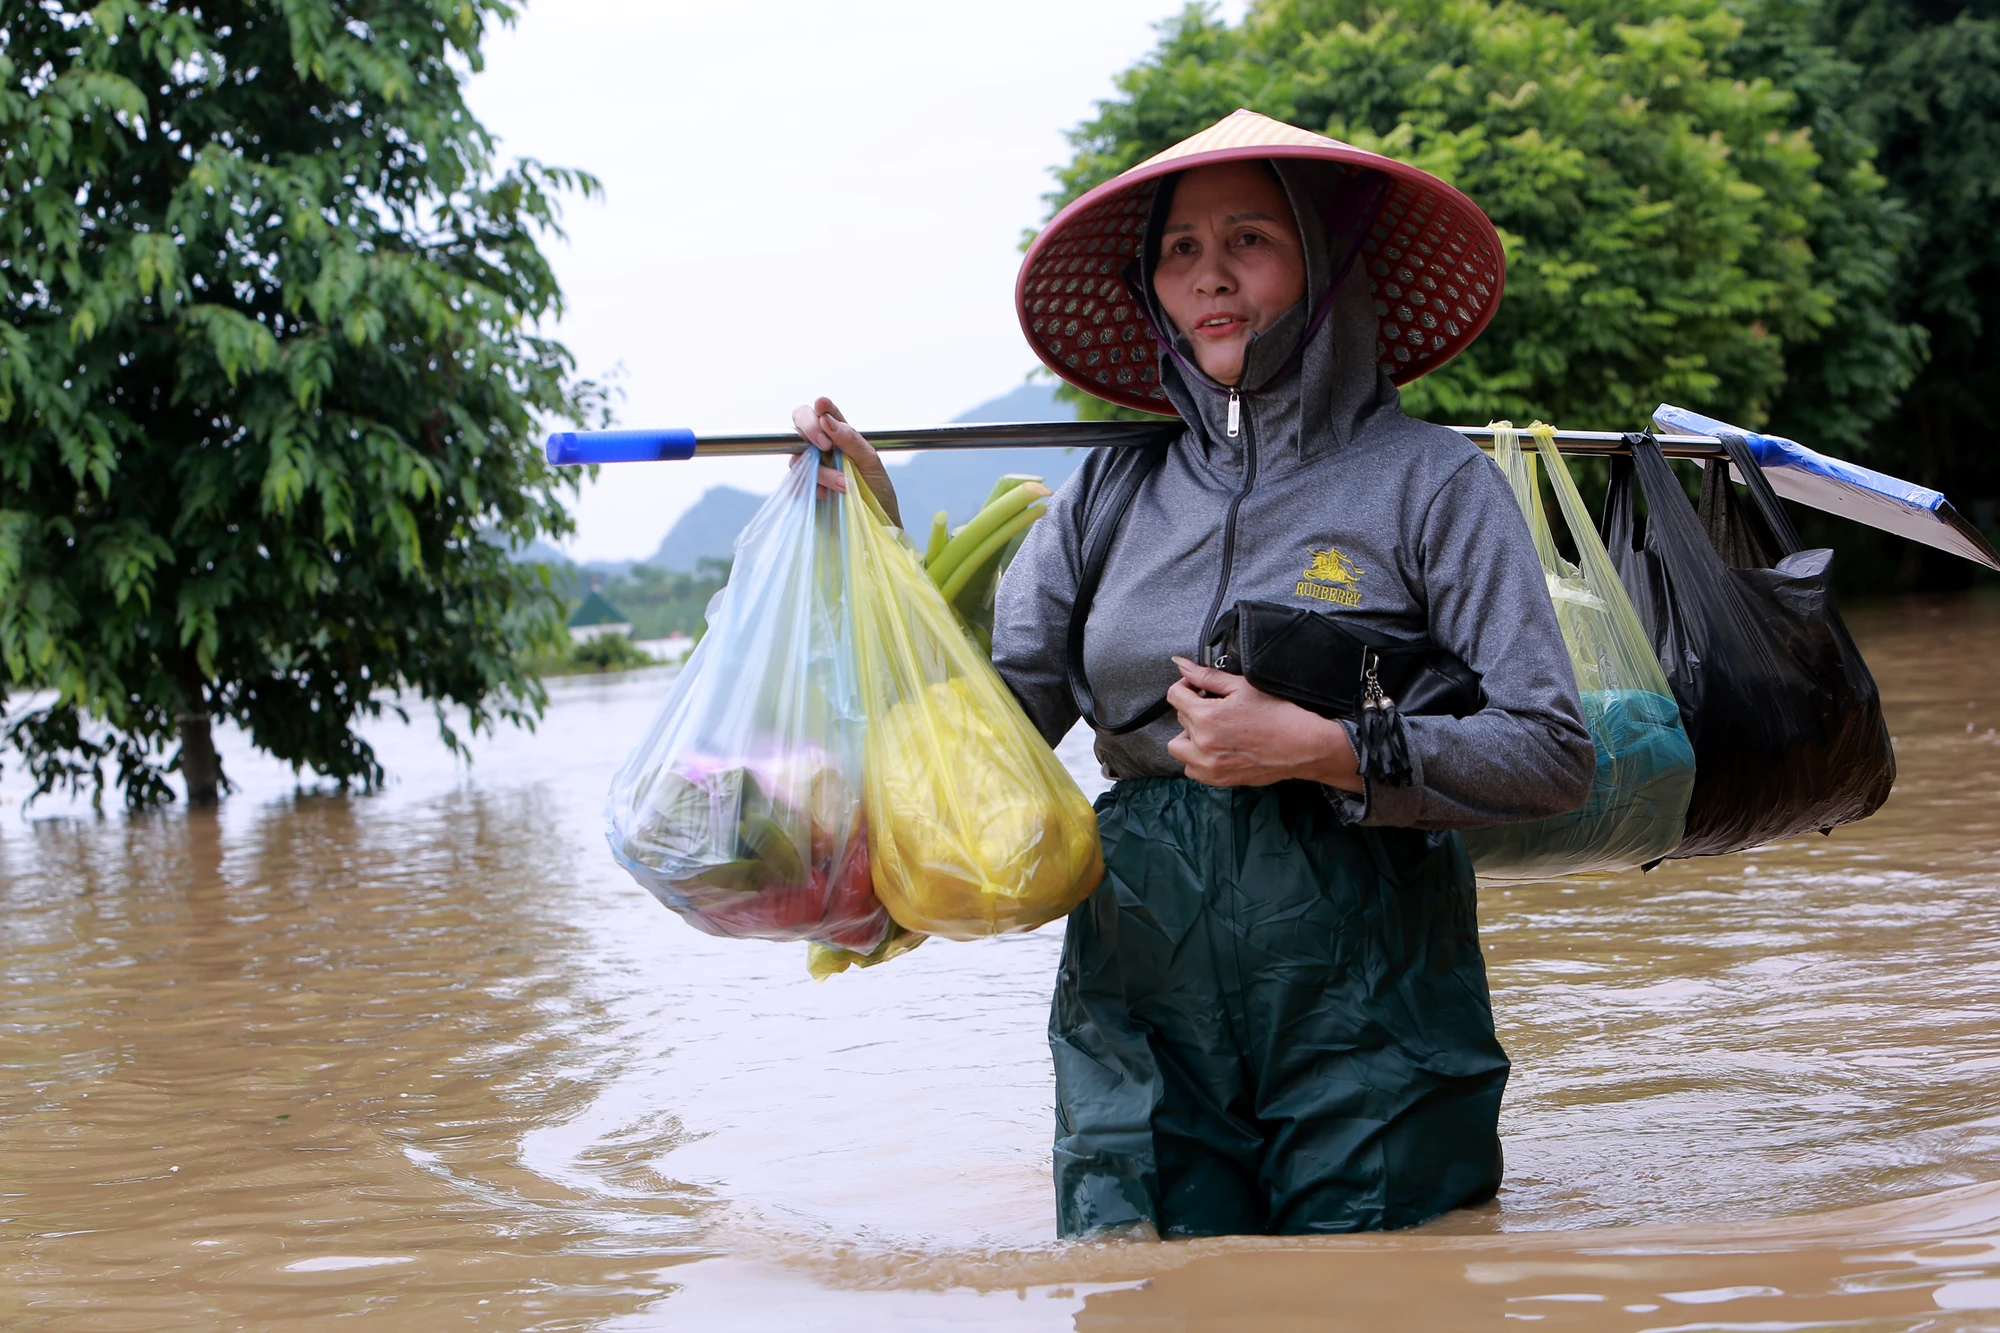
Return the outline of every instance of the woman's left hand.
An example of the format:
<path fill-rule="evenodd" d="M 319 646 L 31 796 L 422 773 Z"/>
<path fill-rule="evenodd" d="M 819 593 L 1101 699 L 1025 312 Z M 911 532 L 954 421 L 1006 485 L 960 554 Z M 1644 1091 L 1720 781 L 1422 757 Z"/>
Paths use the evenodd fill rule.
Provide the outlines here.
<path fill-rule="evenodd" d="M 1364 789 L 1351 743 L 1341 723 L 1318 716 L 1293 703 L 1261 691 L 1240 675 L 1202 667 L 1187 659 L 1175 657 L 1183 678 L 1170 688 L 1166 697 L 1177 713 L 1184 732 L 1167 745 L 1170 756 L 1184 764 L 1187 778 L 1211 786 L 1264 786 L 1290 779 L 1311 780 L 1359 794 Z"/>

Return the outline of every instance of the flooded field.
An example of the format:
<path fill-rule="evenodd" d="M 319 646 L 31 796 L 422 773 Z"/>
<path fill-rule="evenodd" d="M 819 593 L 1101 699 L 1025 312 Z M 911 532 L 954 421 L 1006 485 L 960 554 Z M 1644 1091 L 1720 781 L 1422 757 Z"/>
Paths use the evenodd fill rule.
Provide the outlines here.
<path fill-rule="evenodd" d="M 886 967 L 812 984 L 799 947 L 712 940 L 678 922 L 612 865 L 599 828 L 608 776 L 657 708 L 663 672 L 558 681 L 541 731 L 493 737 L 457 767 L 423 724 L 371 733 L 395 780 L 370 798 L 296 793 L 289 772 L 227 747 L 239 791 L 217 815 L 105 816 L 46 800 L 23 816 L 17 773 L 0 790 L 0 1328 L 17 1329 L 308 1328 L 358 1315 L 367 1329 L 908 1329 L 1257 1330 L 1564 1328 L 1625 1330 L 2000 1329 L 2000 598 L 1867 607 L 1850 618 L 1887 699 L 1902 774 L 1888 808 L 1867 823 L 1745 854 L 1604 880 L 1483 891 L 1480 906 L 1501 1034 L 1516 1063 L 1503 1118 L 1509 1176 L 1497 1202 L 1407 1234 L 1327 1240 L 1058 1245 L 1048 1178 L 1051 1082 L 1043 1031 L 1061 928 L 979 945 L 933 943 Z"/>

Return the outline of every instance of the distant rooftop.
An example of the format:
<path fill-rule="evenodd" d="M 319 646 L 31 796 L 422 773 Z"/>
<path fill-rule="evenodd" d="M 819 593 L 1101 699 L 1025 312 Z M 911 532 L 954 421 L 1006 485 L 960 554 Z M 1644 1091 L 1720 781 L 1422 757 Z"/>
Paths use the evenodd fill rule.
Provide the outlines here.
<path fill-rule="evenodd" d="M 628 624 L 630 620 L 599 592 L 592 590 L 567 621 L 569 629 L 589 628 L 601 625 Z"/>

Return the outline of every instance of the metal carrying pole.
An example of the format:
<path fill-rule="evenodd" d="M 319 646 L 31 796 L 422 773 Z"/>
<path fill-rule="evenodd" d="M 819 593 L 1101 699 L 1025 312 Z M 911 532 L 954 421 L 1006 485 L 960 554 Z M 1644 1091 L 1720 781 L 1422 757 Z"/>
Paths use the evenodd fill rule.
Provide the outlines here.
<path fill-rule="evenodd" d="M 972 423 L 867 432 L 867 438 L 879 451 L 1040 447 L 1083 448 L 1144 446 L 1171 440 L 1185 428 L 1178 420 L 1169 422 L 1089 421 L 1022 423 Z M 548 437 L 549 462 L 562 465 L 799 453 L 807 446 L 794 432 L 699 436 L 688 430 L 566 432 Z M 1557 430 L 1554 438 L 1563 453 L 1601 456 L 1630 453 L 1620 432 Z M 1671 433 L 1654 435 L 1667 457 L 1702 459 L 1727 458 L 1726 450 L 1715 436 Z M 1459 426 L 1450 428 L 1474 440 L 1490 439 L 1492 427 Z"/>
<path fill-rule="evenodd" d="M 1957 513 L 1940 492 L 1814 452 L 1787 439 L 1737 429 L 1728 423 L 1663 403 L 1654 415 L 1657 424 L 1742 435 L 1772 487 L 1782 497 L 1946 551 L 2000 572 L 2000 554 L 1976 527 Z M 870 440 L 881 451 L 1017 448 L 1085 448 L 1142 446 L 1168 443 L 1185 428 L 1179 420 L 1078 422 L 968 423 L 867 433 Z M 794 433 L 699 436 L 686 429 L 561 432 L 547 439 L 549 462 L 565 466 L 732 456 L 797 454 L 808 446 Z M 1563 454 L 1594 456 L 1624 455 L 1631 452 L 1622 432 L 1557 430 L 1553 437 Z M 1717 434 L 1665 432 L 1652 435 L 1668 457 L 1703 460 L 1727 459 L 1728 453 Z M 1475 442 L 1492 438 L 1492 426 L 1450 427 Z"/>

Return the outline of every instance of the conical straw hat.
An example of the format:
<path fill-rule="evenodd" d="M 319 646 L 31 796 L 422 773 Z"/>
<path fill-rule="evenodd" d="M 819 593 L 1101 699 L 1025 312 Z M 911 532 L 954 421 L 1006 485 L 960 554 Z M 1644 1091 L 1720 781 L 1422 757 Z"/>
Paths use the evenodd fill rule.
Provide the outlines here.
<path fill-rule="evenodd" d="M 1065 207 L 1035 239 L 1019 272 L 1016 295 L 1020 324 L 1039 357 L 1062 379 L 1111 403 L 1162 414 L 1174 412 L 1159 382 L 1158 351 L 1122 274 L 1139 250 L 1158 181 L 1171 173 L 1211 164 L 1258 158 L 1311 158 L 1388 176 L 1390 186 L 1366 236 L 1355 272 L 1370 281 L 1379 323 L 1377 357 L 1398 384 L 1407 383 L 1450 360 L 1479 334 L 1496 310 L 1504 285 L 1503 249 L 1491 220 L 1461 192 L 1419 168 L 1294 127 L 1244 109 L 1097 187 Z"/>

